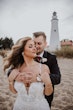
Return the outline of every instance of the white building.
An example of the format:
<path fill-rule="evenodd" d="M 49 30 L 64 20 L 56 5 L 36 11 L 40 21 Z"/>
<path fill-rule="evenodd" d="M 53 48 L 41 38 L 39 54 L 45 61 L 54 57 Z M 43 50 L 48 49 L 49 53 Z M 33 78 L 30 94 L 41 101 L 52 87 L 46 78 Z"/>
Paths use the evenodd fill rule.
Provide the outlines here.
<path fill-rule="evenodd" d="M 58 24 L 57 13 L 55 12 L 53 12 L 53 14 L 51 22 L 51 32 L 50 41 L 49 50 L 52 51 L 57 51 L 55 50 L 60 49 L 61 45 L 60 47 L 59 35 Z"/>

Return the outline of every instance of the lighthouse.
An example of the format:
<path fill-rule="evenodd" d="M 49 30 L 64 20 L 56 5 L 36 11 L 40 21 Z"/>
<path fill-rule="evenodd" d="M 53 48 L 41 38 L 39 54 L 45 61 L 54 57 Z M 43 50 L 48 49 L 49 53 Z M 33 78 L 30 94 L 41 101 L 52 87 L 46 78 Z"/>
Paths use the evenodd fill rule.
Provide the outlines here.
<path fill-rule="evenodd" d="M 53 12 L 53 14 L 51 22 L 51 32 L 50 41 L 49 50 L 52 51 L 56 51 L 58 49 L 59 51 L 60 47 L 60 43 L 59 36 L 58 24 L 57 13 L 55 12 Z"/>

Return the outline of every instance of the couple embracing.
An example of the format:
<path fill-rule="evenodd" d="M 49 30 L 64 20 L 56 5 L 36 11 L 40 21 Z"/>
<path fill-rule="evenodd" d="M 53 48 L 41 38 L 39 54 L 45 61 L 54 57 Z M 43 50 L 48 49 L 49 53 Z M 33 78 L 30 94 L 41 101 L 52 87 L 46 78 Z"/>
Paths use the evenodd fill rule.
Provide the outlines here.
<path fill-rule="evenodd" d="M 57 61 L 56 56 L 51 54 L 48 52 L 44 50 L 46 46 L 46 36 L 44 32 L 36 32 L 34 33 L 33 34 L 33 41 L 31 37 L 25 37 L 18 40 L 16 44 L 12 47 L 11 53 L 5 58 L 5 62 L 7 62 L 4 66 L 4 70 L 5 70 L 10 67 L 12 68 L 8 71 L 8 73 L 9 87 L 12 92 L 18 94 L 16 100 L 14 104 L 13 110 L 50 110 L 51 108 L 51 104 L 53 99 L 54 91 L 54 85 L 60 84 L 61 76 Z"/>

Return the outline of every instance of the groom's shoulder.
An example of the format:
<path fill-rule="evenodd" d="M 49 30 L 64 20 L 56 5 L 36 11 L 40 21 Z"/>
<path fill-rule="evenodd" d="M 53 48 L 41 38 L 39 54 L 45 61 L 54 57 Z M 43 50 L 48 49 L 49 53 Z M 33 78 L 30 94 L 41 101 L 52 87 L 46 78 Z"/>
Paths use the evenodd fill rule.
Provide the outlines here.
<path fill-rule="evenodd" d="M 50 52 L 46 51 L 44 52 L 48 55 L 46 56 L 52 57 L 56 57 L 55 53 Z"/>

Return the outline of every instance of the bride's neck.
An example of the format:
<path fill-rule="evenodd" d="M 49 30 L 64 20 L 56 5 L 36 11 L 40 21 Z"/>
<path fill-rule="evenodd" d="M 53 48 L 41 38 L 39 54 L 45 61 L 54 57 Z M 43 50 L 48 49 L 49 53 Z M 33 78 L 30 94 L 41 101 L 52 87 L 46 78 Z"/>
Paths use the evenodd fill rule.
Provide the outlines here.
<path fill-rule="evenodd" d="M 33 58 L 24 57 L 26 58 L 23 58 L 26 60 L 24 62 L 25 66 L 29 66 L 34 65 L 34 61 L 35 62 Z"/>

